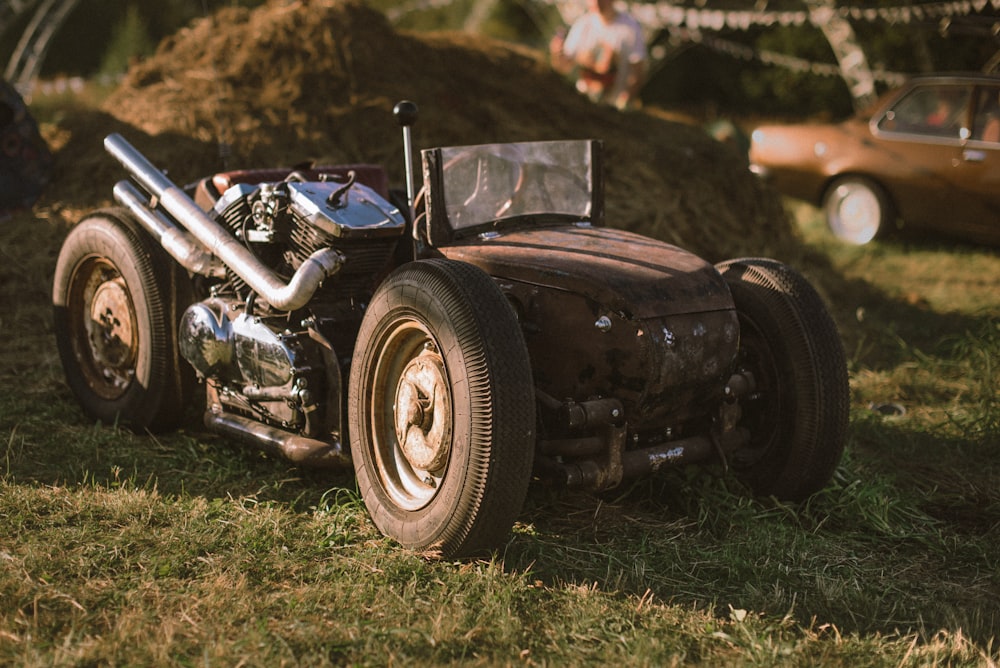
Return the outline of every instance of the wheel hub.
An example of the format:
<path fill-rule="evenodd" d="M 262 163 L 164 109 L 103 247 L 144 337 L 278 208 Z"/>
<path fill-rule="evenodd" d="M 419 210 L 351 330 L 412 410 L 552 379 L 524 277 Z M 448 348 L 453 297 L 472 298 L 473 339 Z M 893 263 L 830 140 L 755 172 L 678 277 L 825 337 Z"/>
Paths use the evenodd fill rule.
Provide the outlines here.
<path fill-rule="evenodd" d="M 450 445 L 450 415 L 449 394 L 442 361 L 437 355 L 429 351 L 424 351 L 407 364 L 398 382 L 394 407 L 396 436 L 405 457 L 412 468 L 427 471 L 438 471 L 447 463 Z"/>
<path fill-rule="evenodd" d="M 878 230 L 881 214 L 881 206 L 875 195 L 869 189 L 848 185 L 843 185 L 836 190 L 836 221 L 834 226 L 841 237 L 854 243 L 863 244 L 873 239 Z"/>
<path fill-rule="evenodd" d="M 130 298 L 126 287 L 118 280 L 111 280 L 100 284 L 94 294 L 90 309 L 90 318 L 87 324 L 88 338 L 95 362 L 108 370 L 133 367 L 136 355 L 135 331 Z"/>

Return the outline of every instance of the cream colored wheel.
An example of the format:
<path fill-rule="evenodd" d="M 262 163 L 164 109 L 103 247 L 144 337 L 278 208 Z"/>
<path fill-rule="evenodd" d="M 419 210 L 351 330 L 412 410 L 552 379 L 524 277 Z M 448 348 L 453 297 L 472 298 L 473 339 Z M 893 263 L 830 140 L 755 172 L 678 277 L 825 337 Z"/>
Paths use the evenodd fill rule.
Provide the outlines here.
<path fill-rule="evenodd" d="M 452 418 L 452 402 L 444 363 L 429 333 L 417 322 L 403 318 L 389 332 L 372 378 L 373 410 L 371 415 L 374 462 L 385 490 L 395 504 L 404 510 L 416 510 L 425 506 L 439 490 L 447 469 L 451 452 Z"/>
<path fill-rule="evenodd" d="M 887 197 L 878 185 L 866 179 L 848 176 L 837 181 L 830 187 L 825 196 L 823 206 L 829 228 L 836 238 L 851 244 L 863 245 L 887 233 L 891 220 L 890 205 Z"/>

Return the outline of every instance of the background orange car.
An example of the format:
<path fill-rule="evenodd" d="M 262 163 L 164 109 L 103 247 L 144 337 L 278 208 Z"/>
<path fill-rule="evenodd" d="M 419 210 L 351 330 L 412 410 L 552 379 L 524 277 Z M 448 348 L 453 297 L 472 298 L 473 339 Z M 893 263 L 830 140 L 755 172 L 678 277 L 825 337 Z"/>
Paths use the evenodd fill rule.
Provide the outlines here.
<path fill-rule="evenodd" d="M 837 124 L 764 125 L 753 130 L 750 152 L 751 169 L 783 193 L 823 207 L 832 234 L 849 243 L 863 244 L 896 228 L 899 223 L 985 244 L 1000 244 L 1000 76 L 980 74 L 916 76 L 904 86 L 882 97 L 872 111 Z"/>

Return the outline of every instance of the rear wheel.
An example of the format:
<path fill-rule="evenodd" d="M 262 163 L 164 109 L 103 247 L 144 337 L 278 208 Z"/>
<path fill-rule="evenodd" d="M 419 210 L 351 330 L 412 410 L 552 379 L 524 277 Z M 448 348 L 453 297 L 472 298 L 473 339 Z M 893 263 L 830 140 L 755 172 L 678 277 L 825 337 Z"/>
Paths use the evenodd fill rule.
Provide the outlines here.
<path fill-rule="evenodd" d="M 755 391 L 742 402 L 742 425 L 750 430 L 751 442 L 732 456 L 731 463 L 738 475 L 759 494 L 797 501 L 821 489 L 830 480 L 843 452 L 848 421 L 849 393 L 846 359 L 837 329 L 819 295 L 803 276 L 786 265 L 767 259 L 742 259 L 723 262 L 717 267 L 730 287 L 740 322 L 739 368 L 753 375 Z"/>
<path fill-rule="evenodd" d="M 885 236 L 891 230 L 892 216 L 891 205 L 888 197 L 879 185 L 867 179 L 859 177 L 843 177 L 833 183 L 824 195 L 823 207 L 829 229 L 839 239 L 848 243 L 859 245 L 865 244 L 876 238 Z"/>
<path fill-rule="evenodd" d="M 408 547 L 450 557 L 466 556 L 495 548 L 508 533 L 522 506 L 530 479 L 534 444 L 534 395 L 528 353 L 513 309 L 490 277 L 472 265 L 444 260 L 426 260 L 406 264 L 385 280 L 372 299 L 360 329 L 350 376 L 348 408 L 351 449 L 360 491 L 375 525 L 386 535 Z"/>
<path fill-rule="evenodd" d="M 180 421 L 193 376 L 180 359 L 176 340 L 179 310 L 187 305 L 190 285 L 185 274 L 154 241 L 120 209 L 91 213 L 69 232 L 58 257 L 53 285 L 54 325 L 57 345 L 69 386 L 87 415 L 108 423 L 121 423 L 133 428 L 157 430 L 173 427 Z"/>

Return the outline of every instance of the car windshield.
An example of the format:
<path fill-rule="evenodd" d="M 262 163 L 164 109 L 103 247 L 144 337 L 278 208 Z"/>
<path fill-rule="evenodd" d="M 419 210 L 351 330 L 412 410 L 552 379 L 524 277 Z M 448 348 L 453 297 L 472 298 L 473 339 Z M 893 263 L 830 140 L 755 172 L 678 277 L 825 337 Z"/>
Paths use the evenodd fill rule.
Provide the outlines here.
<path fill-rule="evenodd" d="M 440 148 L 442 199 L 450 226 L 457 230 L 517 217 L 549 215 L 588 221 L 592 214 L 594 181 L 593 142 L 586 140 L 535 142 Z"/>

